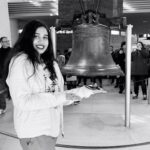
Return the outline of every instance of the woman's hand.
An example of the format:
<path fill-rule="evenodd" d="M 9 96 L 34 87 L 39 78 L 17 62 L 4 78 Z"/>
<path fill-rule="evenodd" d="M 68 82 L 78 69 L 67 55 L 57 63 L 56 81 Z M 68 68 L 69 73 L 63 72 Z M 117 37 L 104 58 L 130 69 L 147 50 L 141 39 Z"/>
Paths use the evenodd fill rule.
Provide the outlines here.
<path fill-rule="evenodd" d="M 66 98 L 67 100 L 76 101 L 80 101 L 81 99 L 82 98 L 72 93 L 66 93 Z"/>

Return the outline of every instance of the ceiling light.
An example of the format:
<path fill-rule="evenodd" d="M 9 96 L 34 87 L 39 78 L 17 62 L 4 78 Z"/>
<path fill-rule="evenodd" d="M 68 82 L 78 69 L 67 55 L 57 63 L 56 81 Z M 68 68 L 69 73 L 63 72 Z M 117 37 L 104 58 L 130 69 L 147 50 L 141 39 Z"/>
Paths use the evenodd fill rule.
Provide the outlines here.
<path fill-rule="evenodd" d="M 117 30 L 111 30 L 111 35 L 119 35 L 120 32 Z"/>
<path fill-rule="evenodd" d="M 132 7 L 132 6 L 125 2 L 123 4 L 123 8 L 125 12 L 132 12 L 136 10 Z"/>
<path fill-rule="evenodd" d="M 41 3 L 37 1 L 29 0 L 29 2 L 35 6 L 41 6 Z"/>

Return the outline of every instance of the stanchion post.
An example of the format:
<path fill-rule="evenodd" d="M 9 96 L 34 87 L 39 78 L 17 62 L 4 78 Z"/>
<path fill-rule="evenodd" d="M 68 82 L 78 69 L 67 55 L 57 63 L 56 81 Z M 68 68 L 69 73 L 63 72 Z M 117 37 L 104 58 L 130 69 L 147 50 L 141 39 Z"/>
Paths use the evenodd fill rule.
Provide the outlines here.
<path fill-rule="evenodd" d="M 57 52 L 56 47 L 56 32 L 55 27 L 50 27 L 51 38 L 52 40 L 52 44 L 54 55 L 55 59 L 56 57 L 56 50 Z"/>
<path fill-rule="evenodd" d="M 127 44 L 126 59 L 126 86 L 125 101 L 125 127 L 130 127 L 130 95 L 131 79 L 131 49 L 132 33 L 132 27 L 134 26 L 130 25 L 127 25 L 127 30 L 126 34 L 127 40 Z"/>
<path fill-rule="evenodd" d="M 147 93 L 148 97 L 148 104 L 150 104 L 150 78 L 149 76 L 148 81 Z"/>

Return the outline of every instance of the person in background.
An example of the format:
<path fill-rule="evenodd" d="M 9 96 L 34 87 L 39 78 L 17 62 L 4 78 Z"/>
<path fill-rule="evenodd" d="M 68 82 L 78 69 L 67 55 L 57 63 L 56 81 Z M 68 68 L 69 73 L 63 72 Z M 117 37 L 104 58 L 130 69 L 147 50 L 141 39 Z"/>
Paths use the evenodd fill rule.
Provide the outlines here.
<path fill-rule="evenodd" d="M 122 41 L 119 49 L 115 50 L 115 51 L 112 55 L 114 62 L 119 65 L 124 74 L 124 76 L 117 75 L 116 78 L 116 83 L 115 88 L 118 87 L 119 87 L 119 93 L 122 94 L 124 89 L 125 89 L 125 57 L 126 43 L 125 41 Z"/>
<path fill-rule="evenodd" d="M 117 61 L 117 63 L 120 67 L 124 74 L 124 76 L 120 76 L 118 79 L 118 83 L 119 91 L 120 94 L 124 92 L 123 91 L 125 88 L 125 56 L 126 46 L 126 42 L 124 41 L 120 43 L 122 44 L 121 45 L 119 50 L 118 53 L 117 58 L 118 56 Z"/>
<path fill-rule="evenodd" d="M 139 41 L 137 44 L 137 48 L 131 53 L 131 73 L 134 85 L 134 92 L 133 99 L 137 99 L 138 97 L 139 91 L 139 87 L 140 85 L 142 89 L 143 99 L 144 100 L 148 99 L 147 98 L 147 89 L 146 80 L 148 76 L 148 67 L 147 62 L 149 55 L 149 54 L 148 50 L 146 50 L 143 43 Z"/>
<path fill-rule="evenodd" d="M 77 84 L 77 76 L 69 74 L 67 74 L 66 77 L 66 81 L 67 89 L 69 90 L 75 88 L 76 88 Z M 70 58 L 72 52 L 72 48 L 70 48 L 66 51 L 65 52 L 66 64 L 67 64 Z"/>
<path fill-rule="evenodd" d="M 9 68 L 8 74 L 6 79 L 10 92 L 14 108 L 14 125 L 18 138 L 19 136 L 21 147 L 22 145 L 23 150 L 55 150 L 55 146 L 57 138 L 61 132 L 63 135 L 63 105 L 70 103 L 74 100 L 78 99 L 79 97 L 71 93 L 66 93 L 63 91 L 64 85 L 64 81 L 58 65 L 54 57 L 49 29 L 46 25 L 41 22 L 37 20 L 32 20 L 26 24 L 18 40 L 14 46 L 8 60 Z"/>
<path fill-rule="evenodd" d="M 60 69 L 66 64 L 65 55 L 61 54 L 60 50 L 59 49 L 57 52 L 57 61 Z"/>
<path fill-rule="evenodd" d="M 6 111 L 6 98 L 10 99 L 9 89 L 8 88 L 4 79 L 5 74 L 4 73 L 6 68 L 5 67 L 5 62 L 7 58 L 9 53 L 11 50 L 9 41 L 7 37 L 4 36 L 0 38 L 1 47 L 0 50 L 0 114 L 4 114 Z"/>
<path fill-rule="evenodd" d="M 65 57 L 66 56 L 62 54 L 60 50 L 57 50 L 57 61 L 60 69 L 61 71 L 64 66 L 66 61 Z M 63 77 L 66 85 L 66 75 L 63 75 Z"/>
<path fill-rule="evenodd" d="M 67 64 L 71 55 L 72 51 L 72 48 L 68 48 L 70 49 L 65 50 L 65 55 L 64 53 L 66 61 L 65 64 Z"/>
<path fill-rule="evenodd" d="M 100 90 L 102 87 L 102 78 L 99 76 L 94 76 L 96 77 L 91 77 L 91 81 L 93 86 L 94 87 Z M 99 85 L 97 82 L 98 79 Z"/>
<path fill-rule="evenodd" d="M 117 49 L 114 50 L 113 46 L 110 46 L 110 52 L 113 59 L 116 64 L 120 63 L 119 62 L 118 57 L 120 49 L 121 48 Z M 113 87 L 118 88 L 119 86 L 119 77 L 121 76 L 118 75 L 114 78 L 116 79 L 115 86 Z"/>
<path fill-rule="evenodd" d="M 82 82 L 83 80 L 83 85 L 85 85 L 86 87 L 87 83 L 87 77 L 85 76 L 77 76 L 77 86 L 82 86 Z"/>
<path fill-rule="evenodd" d="M 111 44 L 109 48 L 110 48 L 110 53 L 112 57 L 114 62 L 116 63 L 116 53 L 113 46 Z M 112 84 L 116 81 L 117 82 L 116 77 L 117 76 L 112 76 L 110 77 L 111 81 L 111 85 Z M 117 84 L 119 83 L 117 83 L 115 84 L 118 86 Z"/>

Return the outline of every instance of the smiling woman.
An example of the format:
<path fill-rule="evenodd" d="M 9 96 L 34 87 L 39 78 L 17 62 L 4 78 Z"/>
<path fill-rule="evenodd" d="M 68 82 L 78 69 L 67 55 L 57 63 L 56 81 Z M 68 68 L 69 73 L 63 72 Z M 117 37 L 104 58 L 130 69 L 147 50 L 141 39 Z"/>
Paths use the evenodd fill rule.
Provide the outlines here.
<path fill-rule="evenodd" d="M 54 58 L 49 30 L 44 24 L 37 20 L 33 20 L 24 27 L 22 32 L 11 53 L 10 60 L 8 75 L 6 80 L 9 88 L 13 103 L 14 107 L 14 119 L 15 129 L 18 136 L 20 140 L 23 150 L 50 150 L 48 149 L 54 150 L 57 138 L 60 132 L 63 134 L 63 123 L 62 125 L 63 117 L 63 105 L 67 105 L 73 103 L 74 100 L 78 100 L 79 97 L 74 94 L 70 93 L 65 93 L 63 89 L 64 89 L 64 83 L 63 78 L 57 63 Z"/>

